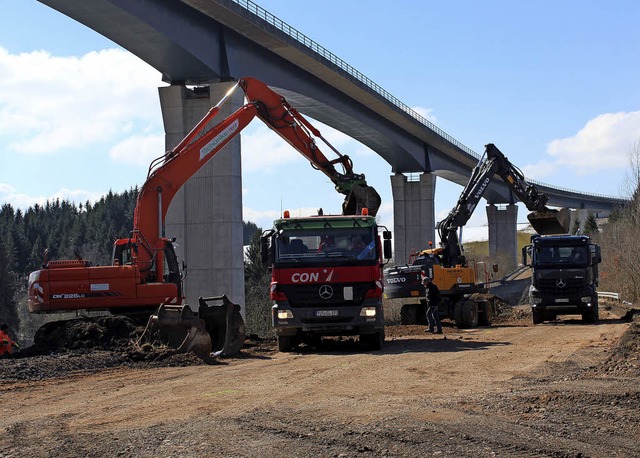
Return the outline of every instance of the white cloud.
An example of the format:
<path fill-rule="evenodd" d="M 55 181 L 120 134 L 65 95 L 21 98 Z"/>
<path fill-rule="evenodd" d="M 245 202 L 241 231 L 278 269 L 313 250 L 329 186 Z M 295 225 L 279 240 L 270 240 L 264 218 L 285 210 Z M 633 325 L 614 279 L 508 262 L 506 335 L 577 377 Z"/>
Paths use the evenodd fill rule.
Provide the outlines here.
<path fill-rule="evenodd" d="M 158 134 L 159 135 L 136 136 L 132 136 L 125 139 L 110 149 L 109 153 L 109 157 L 115 162 L 137 166 L 144 167 L 148 167 L 151 162 L 158 157 L 164 154 L 165 146 L 164 135 Z"/>
<path fill-rule="evenodd" d="M 44 51 L 37 51 L 15 55 L 0 46 L 0 136 L 4 137 L 9 150 L 22 153 L 39 154 L 49 154 L 68 149 L 81 149 L 89 151 L 91 146 L 129 133 L 137 122 L 146 128 L 153 123 L 161 129 L 157 86 L 162 78 L 157 71 L 132 54 L 119 49 L 112 49 L 89 53 L 79 57 L 56 57 Z"/>
<path fill-rule="evenodd" d="M 280 217 L 280 212 L 275 210 L 256 210 L 247 207 L 243 207 L 243 221 L 253 222 L 260 227 L 266 230 L 272 227 L 274 220 Z"/>
<path fill-rule="evenodd" d="M 557 170 L 558 165 L 555 163 L 548 160 L 543 160 L 535 164 L 530 164 L 525 166 L 521 168 L 521 170 L 527 179 L 539 180 L 543 180 L 548 177 L 554 174 Z"/>
<path fill-rule="evenodd" d="M 633 112 L 606 113 L 588 121 L 582 129 L 573 136 L 552 141 L 548 144 L 547 151 L 558 165 L 571 167 L 581 174 L 603 169 L 625 168 L 628 164 L 628 153 L 630 146 L 640 138 L 640 111 Z"/>
<path fill-rule="evenodd" d="M 48 201 L 53 202 L 57 200 L 64 201 L 64 200 L 77 204 L 75 205 L 89 201 L 93 203 L 99 200 L 104 194 L 81 189 L 72 189 L 62 188 L 52 194 L 47 196 L 39 195 L 29 195 L 17 192 L 14 187 L 5 183 L 0 183 L 0 202 L 11 204 L 16 209 L 20 209 L 24 211 L 36 204 L 43 205 Z"/>
<path fill-rule="evenodd" d="M 242 168 L 246 171 L 259 171 L 263 173 L 273 173 L 281 169 L 283 165 L 303 160 L 303 158 L 299 152 L 287 143 L 278 135 L 265 126 L 259 126 L 243 132 L 241 136 L 242 148 Z"/>
<path fill-rule="evenodd" d="M 436 116 L 432 114 L 433 110 L 433 109 L 416 106 L 417 107 L 412 107 L 412 110 L 416 112 L 420 115 L 425 118 L 432 123 L 437 124 L 437 118 Z"/>

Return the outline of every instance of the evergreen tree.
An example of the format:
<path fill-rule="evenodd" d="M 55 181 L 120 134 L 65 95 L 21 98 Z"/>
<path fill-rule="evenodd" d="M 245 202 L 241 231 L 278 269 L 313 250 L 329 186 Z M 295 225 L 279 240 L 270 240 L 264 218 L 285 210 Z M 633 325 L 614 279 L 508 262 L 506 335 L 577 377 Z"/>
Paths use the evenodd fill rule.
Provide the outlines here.
<path fill-rule="evenodd" d="M 10 326 L 15 326 L 17 323 L 16 302 L 15 298 L 16 288 L 16 284 L 15 275 L 10 267 L 10 262 L 6 255 L 4 245 L 0 244 L 0 321 L 10 324 Z"/>
<path fill-rule="evenodd" d="M 261 230 L 254 231 L 245 259 L 245 282 L 246 324 L 248 332 L 262 337 L 266 337 L 272 335 L 270 316 L 271 304 L 269 295 L 271 278 L 268 265 L 262 262 L 261 255 L 260 243 Z"/>
<path fill-rule="evenodd" d="M 571 234 L 577 234 L 580 229 L 581 223 L 581 221 L 577 218 L 576 218 L 571 229 Z"/>
<path fill-rule="evenodd" d="M 598 234 L 599 230 L 595 216 L 591 213 L 590 212 L 585 222 L 584 229 L 585 234 L 592 236 L 596 234 Z"/>

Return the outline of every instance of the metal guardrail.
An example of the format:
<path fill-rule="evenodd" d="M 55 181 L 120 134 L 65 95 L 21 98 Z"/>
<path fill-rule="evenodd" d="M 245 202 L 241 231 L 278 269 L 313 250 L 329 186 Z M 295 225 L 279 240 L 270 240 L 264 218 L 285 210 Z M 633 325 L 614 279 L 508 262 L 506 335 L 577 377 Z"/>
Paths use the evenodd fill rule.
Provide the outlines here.
<path fill-rule="evenodd" d="M 445 132 L 418 113 L 349 64 L 295 28 L 291 26 L 250 0 L 230 0 L 284 33 L 328 61 L 335 65 L 391 103 L 439 135 L 465 152 L 479 160 L 482 159 L 480 155 Z M 617 197 L 593 193 L 588 194 L 581 191 L 573 190 L 530 179 L 527 180 L 532 183 L 562 191 L 616 201 L 622 200 Z"/>
<path fill-rule="evenodd" d="M 620 297 L 619 293 L 611 292 L 599 292 L 601 291 L 597 292 L 598 296 L 598 298 L 603 298 L 612 299 L 618 301 L 620 301 Z"/>

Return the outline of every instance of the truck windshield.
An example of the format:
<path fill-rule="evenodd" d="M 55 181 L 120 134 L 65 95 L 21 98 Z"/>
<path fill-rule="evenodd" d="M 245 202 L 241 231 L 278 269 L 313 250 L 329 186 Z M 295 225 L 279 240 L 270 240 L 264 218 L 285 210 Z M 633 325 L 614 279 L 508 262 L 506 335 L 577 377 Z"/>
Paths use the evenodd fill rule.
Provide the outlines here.
<path fill-rule="evenodd" d="M 368 227 L 352 227 L 350 228 L 338 228 L 296 229 L 283 231 L 276 239 L 276 261 L 295 261 L 326 262 L 328 257 L 341 258 L 356 260 L 377 260 L 376 239 L 374 235 L 374 228 Z"/>
<path fill-rule="evenodd" d="M 536 265 L 544 267 L 545 265 L 550 266 L 554 266 L 560 264 L 573 267 L 587 267 L 589 256 L 589 247 L 585 245 L 581 246 L 538 246 L 535 251 L 534 255 L 535 257 L 534 261 Z"/>

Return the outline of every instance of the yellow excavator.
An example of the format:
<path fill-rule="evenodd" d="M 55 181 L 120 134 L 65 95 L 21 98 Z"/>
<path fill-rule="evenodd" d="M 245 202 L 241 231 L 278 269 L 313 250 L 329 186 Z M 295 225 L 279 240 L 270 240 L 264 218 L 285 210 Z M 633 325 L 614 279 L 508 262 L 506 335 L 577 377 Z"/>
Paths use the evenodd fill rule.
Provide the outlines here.
<path fill-rule="evenodd" d="M 490 325 L 496 310 L 494 302 L 486 296 L 489 288 L 477 279 L 476 269 L 467 263 L 458 234 L 460 229 L 468 222 L 481 198 L 496 175 L 504 181 L 513 193 L 531 212 L 527 217 L 533 228 L 539 235 L 564 234 L 569 231 L 570 215 L 568 208 L 553 209 L 547 208 L 548 197 L 538 190 L 536 186 L 526 181 L 524 176 L 494 144 L 487 144 L 483 156 L 474 169 L 454 208 L 437 226 L 441 244 L 436 249 L 432 246 L 419 252 L 410 265 L 396 266 L 386 269 L 384 274 L 386 299 L 411 298 L 424 297 L 423 278 L 428 275 L 440 290 L 443 298 L 440 310 L 441 316 L 453 319 L 460 328 L 474 327 L 478 325 Z M 406 303 L 401 308 L 401 323 L 413 324 L 424 321 L 424 304 Z"/>

